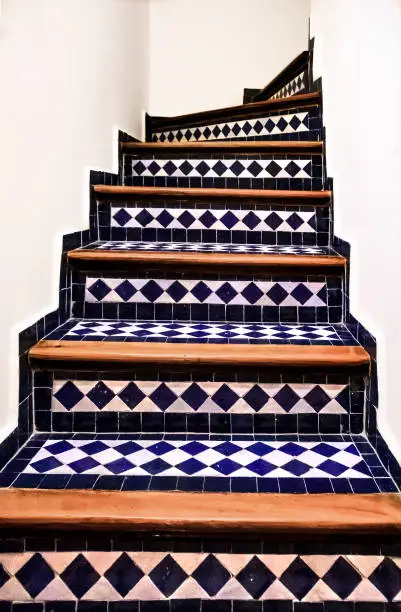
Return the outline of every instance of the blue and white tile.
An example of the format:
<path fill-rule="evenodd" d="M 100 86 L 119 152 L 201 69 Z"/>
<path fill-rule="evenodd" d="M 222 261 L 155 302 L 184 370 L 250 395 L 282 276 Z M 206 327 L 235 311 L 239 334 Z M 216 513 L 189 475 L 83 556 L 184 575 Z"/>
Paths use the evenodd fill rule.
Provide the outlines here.
<path fill-rule="evenodd" d="M 323 549 L 320 554 L 267 554 L 220 552 L 208 552 L 208 546 L 201 552 L 175 552 L 153 546 L 151 550 L 132 550 L 129 545 L 113 551 L 77 549 L 60 551 L 34 550 L 0 554 L 1 579 L 0 596 L 1 601 L 36 602 L 34 610 L 41 609 L 41 602 L 51 601 L 51 610 L 58 610 L 57 601 L 61 604 L 60 610 L 71 609 L 79 602 L 86 602 L 88 609 L 104 609 L 103 602 L 141 601 L 157 603 L 156 609 L 172 600 L 180 600 L 179 609 L 200 610 L 199 602 L 203 600 L 234 600 L 248 602 L 269 600 L 269 609 L 286 609 L 295 602 L 308 602 L 313 606 L 320 606 L 319 602 L 332 602 L 333 610 L 353 610 L 353 602 L 366 602 L 366 609 L 385 611 L 384 602 L 399 602 L 401 598 L 401 566 L 399 557 L 374 554 L 325 554 Z M 346 602 L 346 608 L 338 607 L 339 602 Z M 19 604 L 18 609 L 26 609 L 26 604 Z M 273 599 L 278 604 L 271 606 Z"/>
<path fill-rule="evenodd" d="M 102 250 L 109 251 L 114 250 L 118 251 L 122 250 L 127 251 L 162 251 L 203 252 L 216 252 L 229 253 L 276 254 L 283 255 L 287 254 L 294 255 L 325 255 L 336 254 L 329 247 L 307 246 L 302 246 L 294 245 L 282 246 L 258 244 L 241 244 L 219 243 L 195 242 L 155 242 L 133 241 L 125 240 L 127 241 L 98 241 L 88 245 L 84 249 L 91 250 Z"/>
<path fill-rule="evenodd" d="M 111 227 L 169 229 L 229 230 L 287 232 L 316 233 L 316 211 L 253 210 L 196 208 L 123 207 L 111 206 Z"/>
<path fill-rule="evenodd" d="M 156 132 L 151 135 L 154 142 L 180 142 L 207 141 L 225 139 L 245 138 L 285 134 L 293 134 L 308 131 L 309 127 L 308 121 L 309 117 L 308 111 L 304 112 L 293 112 L 274 115 L 227 122 L 214 123 L 208 125 Z"/>
<path fill-rule="evenodd" d="M 371 478 L 371 472 L 353 442 L 284 442 L 196 440 L 191 441 L 173 440 L 85 440 L 60 438 L 48 440 L 30 461 L 23 473 L 30 474 L 70 474 L 178 476 L 233 477 L 289 478 Z"/>
<path fill-rule="evenodd" d="M 292 96 L 300 93 L 304 91 L 306 87 L 307 72 L 304 71 L 295 77 L 273 95 L 270 99 L 284 98 Z"/>
<path fill-rule="evenodd" d="M 132 177 L 152 177 L 195 178 L 204 178 L 269 179 L 294 179 L 310 179 L 312 175 L 312 159 L 306 159 L 246 159 L 203 159 L 199 158 L 187 159 L 142 159 L 132 159 Z"/>
<path fill-rule="evenodd" d="M 124 412 L 206 413 L 259 414 L 346 414 L 350 409 L 350 392 L 348 384 L 278 383 L 192 381 L 174 381 L 170 382 L 146 380 L 125 381 L 119 380 L 62 380 L 54 379 L 52 391 L 52 412 L 99 412 L 103 411 Z"/>
<path fill-rule="evenodd" d="M 156 340 L 160 342 L 179 341 L 186 342 L 190 340 L 194 342 L 259 342 L 273 343 L 279 341 L 307 343 L 314 342 L 320 344 L 356 344 L 355 340 L 344 326 L 340 325 L 312 324 L 299 325 L 291 324 L 287 325 L 256 323 L 232 323 L 204 322 L 198 323 L 175 321 L 152 321 L 96 320 L 81 319 L 83 320 L 72 320 L 61 326 L 62 334 L 57 329 L 46 337 L 47 339 L 84 340 L 114 338 L 118 341 L 143 341 Z"/>
<path fill-rule="evenodd" d="M 326 282 L 292 281 L 256 281 L 182 279 L 116 278 L 87 276 L 85 287 L 85 301 L 91 303 L 133 303 L 196 304 L 217 304 L 249 306 L 262 306 L 327 307 L 327 286 Z"/>

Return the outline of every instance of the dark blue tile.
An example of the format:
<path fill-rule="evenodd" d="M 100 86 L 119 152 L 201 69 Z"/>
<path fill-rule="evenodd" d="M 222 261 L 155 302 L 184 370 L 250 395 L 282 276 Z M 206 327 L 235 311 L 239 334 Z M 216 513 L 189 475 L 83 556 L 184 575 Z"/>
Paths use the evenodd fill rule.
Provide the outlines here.
<path fill-rule="evenodd" d="M 164 478 L 163 476 L 159 477 L 155 476 L 156 477 L 152 477 L 149 488 L 149 490 L 160 491 L 175 491 L 177 488 L 177 477 L 165 476 Z"/>
<path fill-rule="evenodd" d="M 308 493 L 312 494 L 317 493 L 319 494 L 324 493 L 334 493 L 331 479 L 327 478 L 306 478 L 305 481 Z"/>
<path fill-rule="evenodd" d="M 376 493 L 380 492 L 378 487 L 373 479 L 368 478 L 364 479 L 359 479 L 353 478 L 349 480 L 354 493 L 360 493 L 358 494 L 369 493 Z"/>
<path fill-rule="evenodd" d="M 119 491 L 122 487 L 124 480 L 124 476 L 119 476 L 106 475 L 102 476 L 99 476 L 93 488 L 96 490 L 115 490 Z"/>
<path fill-rule="evenodd" d="M 125 478 L 122 488 L 123 491 L 146 490 L 148 491 L 151 480 L 151 476 L 129 476 Z"/>
<path fill-rule="evenodd" d="M 38 488 L 43 489 L 65 489 L 72 475 L 61 475 L 57 474 L 53 475 L 49 474 L 44 476 L 43 480 L 39 484 Z"/>
<path fill-rule="evenodd" d="M 258 492 L 261 493 L 278 493 L 280 492 L 278 479 L 276 478 L 258 478 L 257 480 Z"/>
<path fill-rule="evenodd" d="M 37 488 L 45 477 L 41 474 L 20 474 L 16 480 L 14 481 L 12 486 L 18 488 Z"/>
<path fill-rule="evenodd" d="M 252 477 L 232 477 L 231 480 L 231 492 L 254 493 L 258 492 L 257 485 L 257 479 Z"/>
<path fill-rule="evenodd" d="M 205 477 L 204 486 L 204 492 L 230 492 L 230 478 L 220 477 Z"/>
<path fill-rule="evenodd" d="M 278 478 L 279 484 L 280 493 L 306 493 L 305 479 L 299 478 Z"/>

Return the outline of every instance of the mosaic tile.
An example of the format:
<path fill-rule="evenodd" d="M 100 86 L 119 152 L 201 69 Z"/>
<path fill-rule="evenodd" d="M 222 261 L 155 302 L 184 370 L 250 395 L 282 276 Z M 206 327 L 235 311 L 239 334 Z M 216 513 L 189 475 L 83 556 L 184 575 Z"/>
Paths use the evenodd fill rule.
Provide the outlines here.
<path fill-rule="evenodd" d="M 349 442 L 273 442 L 197 440 L 192 441 L 156 440 L 67 440 L 49 439 L 29 462 L 22 474 L 84 474 L 142 476 L 206 476 L 210 477 L 315 478 L 371 478 L 371 472 L 354 444 Z"/>
<path fill-rule="evenodd" d="M 199 158 L 187 159 L 158 159 L 154 158 L 148 159 L 143 158 L 139 159 L 133 158 L 132 163 L 132 177 L 153 177 L 200 178 L 216 178 L 257 179 L 270 178 L 279 179 L 283 178 L 288 179 L 310 179 L 312 175 L 312 159 L 242 159 L 203 159 Z"/>
<path fill-rule="evenodd" d="M 285 98 L 302 92 L 306 89 L 307 77 L 307 73 L 308 72 L 304 71 L 295 77 L 273 95 L 270 99 Z"/>
<path fill-rule="evenodd" d="M 85 301 L 98 303 L 119 302 L 123 303 L 206 304 L 218 304 L 266 306 L 286 306 L 323 307 L 328 305 L 327 286 L 326 282 L 266 281 L 255 281 L 179 279 L 120 278 L 94 277 L 87 276 L 85 287 Z"/>
<path fill-rule="evenodd" d="M 302 383 L 282 384 L 278 383 L 186 381 L 186 382 L 100 380 L 57 380 L 53 382 L 52 397 L 52 410 L 58 412 L 88 412 L 105 410 L 123 412 L 132 411 L 143 412 L 218 413 L 265 414 L 302 414 L 306 413 L 333 414 L 346 414 L 349 410 L 349 387 L 344 384 L 322 384 Z"/>
<path fill-rule="evenodd" d="M 150 341 L 154 339 L 160 342 L 221 342 L 252 342 L 265 343 L 286 342 L 306 344 L 312 343 L 325 344 L 347 344 L 356 345 L 356 341 L 344 325 L 337 325 L 312 324 L 308 325 L 290 325 L 255 323 L 224 323 L 204 322 L 200 323 L 176 321 L 154 321 L 92 320 L 85 319 L 81 320 L 71 320 L 47 336 L 46 339 L 83 340 L 101 340 L 107 338 L 114 338 L 118 341 Z"/>
<path fill-rule="evenodd" d="M 186 242 L 150 242 L 128 241 L 97 241 L 86 246 L 85 249 L 92 250 L 121 250 L 168 251 L 199 252 L 253 253 L 270 254 L 289 254 L 312 255 L 334 254 L 334 251 L 327 247 L 309 246 L 282 246 L 255 244 L 238 244 Z"/>
<path fill-rule="evenodd" d="M 319 555 L 230 553 L 137 551 L 127 549 L 114 552 L 89 551 L 0 553 L 0 599 L 23 602 L 40 601 L 90 601 L 94 602 L 130 600 L 155 601 L 180 599 L 264 601 L 270 600 L 296 602 L 374 602 L 397 602 L 401 600 L 401 558 L 379 555 L 353 555 L 323 554 Z"/>
<path fill-rule="evenodd" d="M 205 229 L 239 231 L 266 231 L 312 233 L 316 232 L 316 211 L 307 211 L 261 210 L 197 208 L 187 208 L 125 207 L 111 206 L 111 227 L 170 229 Z"/>
<path fill-rule="evenodd" d="M 293 134 L 308 131 L 309 127 L 308 123 L 309 115 L 308 111 L 303 112 L 293 112 L 263 117 L 251 118 L 227 122 L 215 123 L 209 125 L 156 132 L 151 135 L 154 142 L 178 142 L 207 141 L 225 139 L 245 138 L 255 136 L 267 136 L 281 134 Z"/>

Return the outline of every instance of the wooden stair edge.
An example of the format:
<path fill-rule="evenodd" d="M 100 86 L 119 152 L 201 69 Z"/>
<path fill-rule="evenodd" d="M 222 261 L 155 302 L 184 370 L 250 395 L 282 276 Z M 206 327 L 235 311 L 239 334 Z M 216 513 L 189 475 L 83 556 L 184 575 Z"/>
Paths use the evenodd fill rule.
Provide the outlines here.
<path fill-rule="evenodd" d="M 152 363 L 157 364 L 168 363 L 181 364 L 246 365 L 300 367 L 331 367 L 356 367 L 365 366 L 370 363 L 370 356 L 362 346 L 326 345 L 266 344 L 245 344 L 235 343 L 227 344 L 147 342 L 105 342 L 91 341 L 49 340 L 43 339 L 29 349 L 29 359 L 39 361 L 61 361 L 127 363 Z"/>
<path fill-rule="evenodd" d="M 310 58 L 310 54 L 309 50 L 304 50 L 284 67 L 269 83 L 259 90 L 257 94 L 253 96 L 252 101 L 257 101 L 264 96 L 264 99 L 268 98 L 279 90 L 287 83 L 298 75 L 303 69 L 307 68 Z"/>
<path fill-rule="evenodd" d="M 185 187 L 181 188 L 169 187 L 150 187 L 115 185 L 117 186 L 96 184 L 92 186 L 95 193 L 107 195 L 127 195 L 167 197 L 200 198 L 223 198 L 228 199 L 232 198 L 243 199 L 265 199 L 286 200 L 286 205 L 289 204 L 288 200 L 295 199 L 303 202 L 303 205 L 311 205 L 315 206 L 326 205 L 332 196 L 331 190 L 313 191 L 287 190 L 233 189 L 211 188 L 195 188 Z"/>
<path fill-rule="evenodd" d="M 260 113 L 264 111 L 286 109 L 284 110 L 305 106 L 312 105 L 321 101 L 321 91 L 305 93 L 288 97 L 249 103 L 198 112 L 166 117 L 149 117 L 152 125 L 152 132 L 174 129 L 182 127 L 186 128 L 196 124 L 202 125 L 206 121 L 211 121 L 215 118 L 228 121 L 237 118 L 238 115 L 250 116 L 254 113 Z"/>
<path fill-rule="evenodd" d="M 218 141 L 204 141 L 171 143 L 169 142 L 121 142 L 121 151 L 126 152 L 148 150 L 172 151 L 189 150 L 213 150 L 217 149 L 248 152 L 257 151 L 275 151 L 310 152 L 321 153 L 324 148 L 324 142 L 319 140 L 304 141 L 234 141 L 216 140 Z"/>
<path fill-rule="evenodd" d="M 108 250 L 75 249 L 67 253 L 69 261 L 75 262 L 114 262 L 124 263 L 135 262 L 169 264 L 227 266 L 236 266 L 243 267 L 250 266 L 254 268 L 259 267 L 297 268 L 301 267 L 314 268 L 344 267 L 346 263 L 346 258 L 338 254 L 328 255 L 278 254 L 228 253 L 167 251 L 135 251 L 129 250 L 125 251 L 120 249 L 114 251 Z"/>
<path fill-rule="evenodd" d="M 131 530 L 164 532 L 205 533 L 211 532 L 321 534 L 346 533 L 351 535 L 364 533 L 399 534 L 401 527 L 401 496 L 397 494 L 279 494 L 233 493 L 137 492 L 71 490 L 2 489 L 0 493 L 0 528 L 39 527 L 49 529 Z"/>

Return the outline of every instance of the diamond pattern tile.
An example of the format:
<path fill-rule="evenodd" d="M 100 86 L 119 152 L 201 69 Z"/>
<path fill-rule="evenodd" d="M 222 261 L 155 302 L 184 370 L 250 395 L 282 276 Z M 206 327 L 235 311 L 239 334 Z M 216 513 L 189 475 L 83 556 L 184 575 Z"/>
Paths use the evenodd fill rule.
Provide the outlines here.
<path fill-rule="evenodd" d="M 85 301 L 91 303 L 179 303 L 192 304 L 196 303 L 211 304 L 273 306 L 282 306 L 327 307 L 327 286 L 325 282 L 293 281 L 237 281 L 201 280 L 196 279 L 186 280 L 136 278 L 132 279 L 112 278 L 102 278 L 102 284 L 108 287 L 107 295 L 103 291 L 98 294 L 99 278 L 86 276 Z M 123 293 L 120 289 L 123 284 L 126 288 Z"/>
<path fill-rule="evenodd" d="M 161 159 L 132 159 L 132 176 L 136 177 L 211 178 L 244 178 L 249 179 L 260 178 L 287 178 L 310 179 L 312 175 L 312 159 L 261 159 L 257 161 L 250 159 L 241 159 L 241 162 L 233 159 L 223 159 L 219 160 L 194 158 L 190 159 L 175 159 L 171 160 Z"/>
<path fill-rule="evenodd" d="M 225 600 L 229 599 L 256 600 L 277 600 L 277 606 L 281 608 L 279 600 L 290 602 L 304 601 L 317 603 L 323 601 L 371 602 L 373 593 L 375 602 L 400 601 L 401 573 L 399 559 L 377 555 L 344 556 L 337 554 L 313 554 L 296 556 L 292 554 L 250 554 L 195 552 L 161 552 L 156 550 L 108 552 L 79 551 L 75 552 L 44 552 L 0 553 L 0 564 L 4 567 L 20 567 L 13 577 L 8 574 L 0 588 L 0 600 L 55 602 L 67 599 L 73 601 L 88 600 L 93 602 L 106 600 L 113 601 L 197 599 Z M 371 575 L 366 575 L 366 568 L 370 568 Z"/>
<path fill-rule="evenodd" d="M 300 93 L 305 90 L 306 86 L 307 73 L 304 71 L 298 75 L 279 90 L 270 98 L 273 99 L 288 97 Z"/>
<path fill-rule="evenodd" d="M 79 439 L 71 439 L 69 450 L 64 450 L 58 441 L 48 440 L 29 462 L 24 470 L 25 474 L 88 474 L 138 476 L 142 475 L 175 476 L 193 475 L 202 476 L 289 478 L 295 477 L 312 478 L 371 478 L 370 470 L 352 442 L 328 442 L 323 445 L 319 441 L 311 442 L 293 442 L 277 441 L 267 442 L 248 440 L 233 443 L 214 440 L 204 440 L 200 443 L 189 443 L 184 440 L 160 440 L 139 439 L 128 449 L 126 441 L 112 440 L 96 440 L 101 444 L 96 452 L 91 441 Z M 327 460 L 327 448 L 330 448 L 331 457 Z"/>
<path fill-rule="evenodd" d="M 187 142 L 226 139 L 232 139 L 259 136 L 266 136 L 286 134 L 291 134 L 308 131 L 309 129 L 309 112 L 303 112 L 282 114 L 221 123 L 189 128 L 184 132 L 179 129 L 175 130 L 169 130 L 152 133 L 152 140 L 155 142 Z"/>
<path fill-rule="evenodd" d="M 220 252 L 233 253 L 290 254 L 321 255 L 334 253 L 329 248 L 323 247 L 310 246 L 306 247 L 298 246 L 278 246 L 255 244 L 238 244 L 183 242 L 148 242 L 126 241 L 106 241 L 93 243 L 84 248 L 93 250 L 140 251 L 171 251 L 194 252 Z"/>

